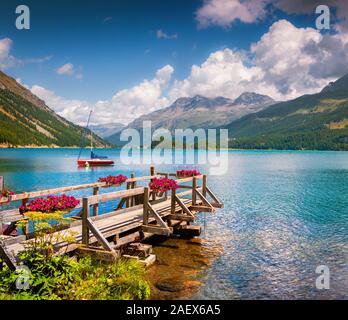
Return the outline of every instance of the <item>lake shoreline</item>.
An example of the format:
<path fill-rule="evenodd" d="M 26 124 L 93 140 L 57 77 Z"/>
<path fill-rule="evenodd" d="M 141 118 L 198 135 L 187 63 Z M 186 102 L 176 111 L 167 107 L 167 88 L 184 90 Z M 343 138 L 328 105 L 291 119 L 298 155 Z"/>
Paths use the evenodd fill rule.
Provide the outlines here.
<path fill-rule="evenodd" d="M 224 151 L 260 151 L 265 152 L 269 151 L 286 152 L 348 152 L 348 150 L 328 150 L 306 149 L 298 149 L 294 150 L 282 149 L 258 149 L 236 148 L 222 148 L 219 150 Z M 39 149 L 80 149 L 80 146 L 68 146 L 64 147 L 58 146 L 39 146 L 35 145 L 27 146 L 10 146 L 1 145 L 0 143 L 0 149 L 8 150 L 23 149 L 34 149 L 32 150 Z M 121 147 L 93 147 L 93 149 L 97 149 L 101 150 L 105 149 L 108 150 L 112 149 L 116 150 L 120 150 L 123 148 Z M 85 146 L 87 147 L 83 147 L 83 149 L 90 149 L 90 146 Z M 149 150 L 147 149 L 142 149 L 142 148 L 139 150 Z M 208 151 L 211 150 L 215 150 L 213 149 L 208 149 Z M 191 150 L 190 148 L 189 151 Z M 196 151 L 198 150 L 197 148 Z"/>

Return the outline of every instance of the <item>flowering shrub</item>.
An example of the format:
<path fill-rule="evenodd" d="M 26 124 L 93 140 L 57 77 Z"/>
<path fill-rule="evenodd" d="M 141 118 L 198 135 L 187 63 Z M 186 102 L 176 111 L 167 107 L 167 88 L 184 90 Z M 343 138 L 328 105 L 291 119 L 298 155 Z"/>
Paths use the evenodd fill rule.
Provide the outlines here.
<path fill-rule="evenodd" d="M 184 177 L 182 178 L 197 176 L 197 175 L 201 175 L 201 173 L 199 171 L 195 170 L 178 170 L 176 173 L 177 177 Z"/>
<path fill-rule="evenodd" d="M 58 196 L 49 196 L 46 198 L 38 198 L 33 200 L 29 203 L 25 205 L 22 205 L 19 209 L 21 213 L 28 212 L 28 211 L 32 212 L 36 212 L 51 213 L 57 211 L 64 211 L 72 209 L 79 205 L 80 201 L 74 197 L 63 194 L 64 195 Z"/>
<path fill-rule="evenodd" d="M 150 189 L 157 193 L 162 193 L 166 191 L 178 189 L 178 186 L 175 180 L 167 178 L 154 178 L 150 183 L 149 185 Z"/>
<path fill-rule="evenodd" d="M 128 178 L 128 177 L 123 175 L 113 176 L 109 175 L 111 176 L 103 177 L 99 178 L 98 182 L 104 182 L 108 185 L 120 185 L 125 182 Z"/>

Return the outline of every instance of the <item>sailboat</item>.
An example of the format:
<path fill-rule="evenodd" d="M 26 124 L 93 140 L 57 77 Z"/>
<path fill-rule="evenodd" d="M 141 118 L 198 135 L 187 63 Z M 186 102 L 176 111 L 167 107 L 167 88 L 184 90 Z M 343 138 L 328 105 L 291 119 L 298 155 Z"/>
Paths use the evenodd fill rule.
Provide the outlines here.
<path fill-rule="evenodd" d="M 88 129 L 89 124 L 92 112 L 92 110 L 91 109 L 88 119 L 83 138 L 81 144 L 79 155 L 77 161 L 78 166 L 80 167 L 85 166 L 83 167 L 96 166 L 105 166 L 114 165 L 114 161 L 107 158 L 109 157 L 106 156 L 100 156 L 93 152 L 93 134 L 91 134 L 90 158 L 88 159 L 80 159 L 84 143 Z"/>

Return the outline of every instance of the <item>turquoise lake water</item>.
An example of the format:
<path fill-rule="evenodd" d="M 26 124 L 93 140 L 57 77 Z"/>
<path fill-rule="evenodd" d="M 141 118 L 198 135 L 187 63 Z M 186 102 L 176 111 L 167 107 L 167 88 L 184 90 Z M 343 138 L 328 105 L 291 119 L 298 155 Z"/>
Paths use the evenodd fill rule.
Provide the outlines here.
<path fill-rule="evenodd" d="M 223 244 L 224 252 L 202 276 L 204 285 L 195 298 L 212 299 L 348 299 L 348 152 L 229 151 L 228 172 L 223 176 L 209 176 L 208 184 L 222 200 L 226 206 L 215 214 L 202 214 L 198 221 L 204 228 L 203 238 Z M 148 165 L 127 166 L 119 163 L 119 150 L 102 150 L 97 153 L 110 155 L 116 162 L 116 166 L 87 169 L 77 169 L 76 164 L 77 149 L 0 149 L 0 175 L 5 176 L 6 184 L 17 192 L 28 191 L 94 182 L 101 176 L 120 173 L 128 175 L 133 172 L 137 175 L 148 175 Z M 315 288 L 316 268 L 319 264 L 329 266 L 331 278 L 329 290 L 319 290 Z M 182 166 L 158 165 L 158 171 L 174 171 Z M 75 195 L 90 195 L 90 191 L 82 191 Z M 196 166 L 202 172 L 207 172 L 208 167 Z"/>

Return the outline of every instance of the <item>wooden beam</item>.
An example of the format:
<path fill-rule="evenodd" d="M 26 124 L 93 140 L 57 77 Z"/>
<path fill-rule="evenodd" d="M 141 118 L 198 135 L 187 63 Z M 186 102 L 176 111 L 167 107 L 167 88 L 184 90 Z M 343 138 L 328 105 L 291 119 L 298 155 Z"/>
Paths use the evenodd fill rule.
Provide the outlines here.
<path fill-rule="evenodd" d="M 123 207 L 127 200 L 127 198 L 122 198 L 119 203 L 116 209 L 116 210 L 120 210 L 124 208 Z"/>
<path fill-rule="evenodd" d="M 91 219 L 89 217 L 87 220 L 88 227 L 92 233 L 97 239 L 100 243 L 104 249 L 110 252 L 114 252 L 114 251 L 109 243 L 104 237 L 103 235 L 93 223 Z M 115 253 L 116 255 L 116 252 Z"/>
<path fill-rule="evenodd" d="M 163 228 L 168 228 L 168 227 L 164 221 L 163 221 L 161 217 L 152 206 L 150 203 L 147 203 L 148 208 L 151 216 L 153 216 L 158 224 Z"/>
<path fill-rule="evenodd" d="M 197 181 L 196 177 L 193 177 L 192 182 L 192 205 L 196 205 L 196 193 L 197 185 Z"/>
<path fill-rule="evenodd" d="M 93 205 L 93 216 L 98 216 L 99 214 L 99 203 L 97 203 Z M 99 194 L 99 187 L 94 187 L 93 190 L 93 194 L 94 196 Z"/>
<path fill-rule="evenodd" d="M 202 193 L 204 196 L 205 197 L 206 197 L 207 189 L 206 190 L 207 186 L 207 175 L 203 175 L 202 186 Z"/>
<path fill-rule="evenodd" d="M 158 175 L 154 175 L 152 176 L 148 176 L 136 177 L 127 179 L 126 182 L 133 182 L 137 181 L 150 180 L 154 178 L 159 178 L 162 176 Z"/>
<path fill-rule="evenodd" d="M 206 186 L 206 190 L 208 195 L 218 204 L 222 207 L 219 208 L 223 207 L 223 203 L 218 199 L 208 186 Z"/>
<path fill-rule="evenodd" d="M 151 176 L 155 176 L 155 169 L 154 165 L 151 165 L 150 168 L 150 174 Z M 154 192 L 152 192 L 152 201 L 156 201 L 156 193 Z M 151 181 L 153 180 L 152 178 Z"/>
<path fill-rule="evenodd" d="M 11 253 L 7 251 L 6 245 L 2 242 L 4 241 L 0 241 L 0 257 L 7 265 L 10 269 L 10 270 L 15 271 L 17 267 L 17 263 L 15 260 L 15 259 Z"/>
<path fill-rule="evenodd" d="M 175 195 L 175 200 L 183 210 L 188 216 L 194 217 L 194 216 L 190 210 L 188 208 L 182 201 L 180 198 Z"/>
<path fill-rule="evenodd" d="M 79 185 L 64 187 L 50 189 L 23 193 L 11 196 L 11 201 L 15 201 L 20 200 L 32 198 L 44 196 L 55 194 L 72 191 L 90 188 L 97 187 L 107 187 L 106 183 L 102 183 L 98 182 L 96 183 L 92 183 Z"/>
<path fill-rule="evenodd" d="M 196 190 L 196 194 L 200 197 L 204 205 L 210 208 L 211 210 L 211 212 L 215 212 L 215 209 L 210 203 L 203 195 L 199 190 Z"/>
<path fill-rule="evenodd" d="M 131 196 L 143 194 L 144 190 L 144 187 L 139 187 L 135 189 L 123 190 L 122 190 L 114 192 L 101 194 L 94 196 L 88 197 L 90 206 L 99 202 L 106 202 L 112 200 L 114 200 L 120 198 L 131 197 Z"/>
<path fill-rule="evenodd" d="M 144 224 L 141 228 L 143 232 L 145 232 L 160 235 L 168 236 L 172 234 L 173 232 L 173 228 L 168 228 L 170 227 L 165 228 L 157 226 L 149 225 L 144 226 Z"/>
<path fill-rule="evenodd" d="M 176 200 L 176 191 L 175 189 L 171 191 L 171 214 L 175 214 Z"/>
<path fill-rule="evenodd" d="M 0 193 L 1 195 L 4 189 L 4 177 L 2 176 L 0 176 Z"/>
<path fill-rule="evenodd" d="M 201 206 L 195 205 L 196 206 L 191 206 L 191 210 L 201 212 L 212 212 L 215 210 L 210 207 L 206 206 Z"/>
<path fill-rule="evenodd" d="M 166 216 L 165 219 L 172 220 L 182 221 L 186 221 L 193 222 L 195 220 L 194 217 L 182 214 L 170 214 Z"/>
<path fill-rule="evenodd" d="M 89 235 L 88 220 L 90 215 L 89 213 L 90 209 L 89 204 L 89 199 L 87 198 L 83 198 L 83 202 L 82 221 L 82 242 L 83 244 L 88 246 L 89 244 Z"/>
<path fill-rule="evenodd" d="M 149 189 L 150 188 L 146 187 L 144 189 L 144 194 L 143 211 L 143 224 L 146 225 L 148 224 L 149 214 L 149 209 L 148 205 L 149 201 Z"/>

